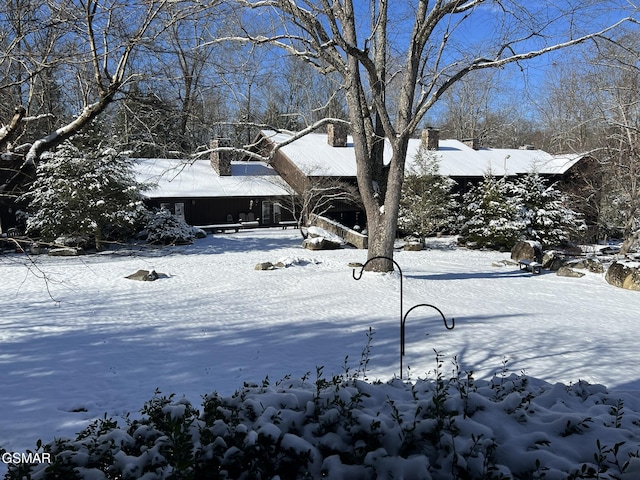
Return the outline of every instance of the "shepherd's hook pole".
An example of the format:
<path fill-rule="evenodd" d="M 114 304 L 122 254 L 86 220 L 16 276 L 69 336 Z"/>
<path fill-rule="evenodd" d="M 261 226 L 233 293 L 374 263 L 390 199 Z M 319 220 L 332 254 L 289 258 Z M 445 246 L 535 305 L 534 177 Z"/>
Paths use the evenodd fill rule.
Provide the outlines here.
<path fill-rule="evenodd" d="M 360 267 L 360 272 L 356 276 L 356 270 L 355 265 L 352 272 L 354 280 L 361 280 L 365 268 L 367 264 L 374 260 L 381 259 L 387 260 L 393 263 L 398 270 L 400 275 L 400 378 L 403 379 L 403 357 L 405 353 L 405 326 L 406 320 L 410 312 L 419 307 L 427 307 L 435 309 L 441 316 L 443 320 L 445 328 L 448 330 L 452 330 L 455 326 L 455 319 L 451 318 L 451 325 L 448 323 L 446 318 L 440 309 L 430 304 L 418 304 L 409 309 L 405 315 L 403 308 L 403 275 L 402 270 L 398 263 L 392 258 L 384 256 L 376 256 L 369 259 L 362 265 L 358 264 L 357 267 Z"/>

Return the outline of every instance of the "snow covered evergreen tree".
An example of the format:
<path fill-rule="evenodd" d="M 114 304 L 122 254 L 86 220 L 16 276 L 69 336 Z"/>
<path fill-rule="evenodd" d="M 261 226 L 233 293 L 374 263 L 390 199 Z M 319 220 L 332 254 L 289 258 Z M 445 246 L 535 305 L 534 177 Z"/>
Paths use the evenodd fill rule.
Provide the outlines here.
<path fill-rule="evenodd" d="M 580 230 L 585 228 L 584 223 L 579 214 L 566 206 L 567 200 L 560 191 L 550 184 L 542 177 L 536 173 L 531 173 L 518 179 L 512 183 L 512 195 L 519 205 L 519 216 L 524 225 L 524 238 L 540 242 L 544 247 L 558 246 L 576 236 Z"/>
<path fill-rule="evenodd" d="M 455 223 L 454 211 L 457 206 L 456 200 L 451 191 L 456 182 L 451 179 L 439 174 L 439 158 L 435 152 L 427 150 L 425 146 L 421 144 L 414 158 L 414 163 L 406 175 L 402 188 L 398 223 L 399 229 L 407 234 L 415 235 L 421 239 L 451 226 Z"/>
<path fill-rule="evenodd" d="M 463 224 L 461 228 L 461 242 L 470 246 L 503 249 L 510 249 L 521 237 L 524 228 L 524 224 L 518 215 L 519 211 L 519 203 L 510 196 L 510 187 L 505 178 L 496 179 L 490 171 L 484 177 L 481 183 L 471 188 L 463 197 L 463 206 L 461 212 L 461 220 Z"/>
<path fill-rule="evenodd" d="M 139 192 L 146 188 L 135 180 L 132 169 L 132 161 L 111 149 L 85 155 L 67 141 L 55 153 L 44 156 L 37 169 L 37 177 L 29 191 L 22 198 L 28 201 L 27 216 L 27 231 L 32 234 L 36 234 L 46 241 L 51 241 L 60 236 L 88 236 L 94 239 L 96 249 L 100 250 L 105 235 L 120 229 L 133 227 L 145 210 Z"/>

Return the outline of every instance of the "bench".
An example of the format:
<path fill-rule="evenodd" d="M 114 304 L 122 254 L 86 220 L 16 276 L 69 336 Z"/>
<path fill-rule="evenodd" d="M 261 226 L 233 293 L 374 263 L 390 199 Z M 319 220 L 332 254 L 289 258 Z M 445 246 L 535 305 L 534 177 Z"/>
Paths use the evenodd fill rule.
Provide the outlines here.
<path fill-rule="evenodd" d="M 243 229 L 255 228 L 259 227 L 259 221 L 241 221 L 240 224 Z"/>
<path fill-rule="evenodd" d="M 285 228 L 292 227 L 297 228 L 298 224 L 298 222 L 294 220 L 290 221 L 281 221 L 277 224 L 283 229 L 287 229 Z"/>
<path fill-rule="evenodd" d="M 529 271 L 533 274 L 540 274 L 541 272 L 542 264 L 535 261 L 528 260 L 524 259 L 518 261 L 519 266 L 520 270 L 525 270 Z"/>
<path fill-rule="evenodd" d="M 242 226 L 242 224 L 238 223 L 229 223 L 225 224 L 199 225 L 195 227 L 205 231 L 213 233 L 220 232 L 224 232 L 228 230 L 233 230 L 237 233 Z"/>

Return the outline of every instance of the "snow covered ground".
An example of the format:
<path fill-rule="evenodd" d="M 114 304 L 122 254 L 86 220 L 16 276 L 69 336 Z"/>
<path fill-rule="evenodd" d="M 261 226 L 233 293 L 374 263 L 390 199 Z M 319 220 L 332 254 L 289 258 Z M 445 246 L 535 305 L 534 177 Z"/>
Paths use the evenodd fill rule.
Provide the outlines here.
<path fill-rule="evenodd" d="M 296 379 L 322 365 L 326 376 L 342 372 L 346 355 L 351 366 L 357 366 L 371 326 L 374 330 L 368 378 L 386 380 L 399 375 L 399 347 L 400 283 L 398 275 L 365 273 L 360 281 L 353 280 L 350 262 L 365 262 L 367 252 L 353 249 L 313 252 L 302 249 L 299 231 L 265 229 L 208 237 L 188 246 L 154 249 L 146 247 L 71 258 L 9 254 L 0 255 L 0 406 L 0 447 L 14 452 L 34 448 L 37 438 L 47 442 L 59 436 L 73 436 L 96 417 L 136 414 L 156 389 L 188 398 L 197 406 L 202 395 L 215 391 L 228 396 L 246 381 L 276 380 L 289 374 Z M 552 273 L 532 275 L 512 266 L 492 266 L 509 254 L 458 249 L 445 238 L 423 252 L 398 252 L 395 258 L 404 271 L 404 311 L 419 303 L 432 303 L 457 322 L 454 330 L 446 330 L 434 310 L 416 309 L 407 320 L 404 378 L 428 377 L 436 367 L 434 348 L 450 363 L 455 357 L 463 370 L 473 370 L 475 379 L 489 379 L 497 372 L 523 373 L 549 383 L 562 382 L 568 385 L 583 380 L 604 385 L 611 391 L 640 399 L 639 293 L 610 287 L 601 275 L 589 274 L 579 279 L 558 277 Z M 142 268 L 169 275 L 154 282 L 138 282 L 124 278 Z M 283 260 L 291 266 L 270 271 L 254 270 L 256 263 Z"/>

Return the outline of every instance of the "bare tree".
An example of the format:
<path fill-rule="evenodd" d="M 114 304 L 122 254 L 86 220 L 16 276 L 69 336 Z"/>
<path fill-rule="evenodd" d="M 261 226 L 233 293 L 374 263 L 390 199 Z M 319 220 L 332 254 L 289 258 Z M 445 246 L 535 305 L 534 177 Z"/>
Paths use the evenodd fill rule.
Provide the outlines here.
<path fill-rule="evenodd" d="M 602 128 L 603 147 L 597 155 L 603 167 L 605 182 L 604 209 L 615 215 L 620 223 L 624 241 L 620 253 L 627 254 L 640 238 L 640 60 L 640 48 L 635 33 L 629 33 L 614 43 L 608 43 L 600 46 L 595 62 L 597 74 L 592 77 L 600 92 L 601 115 L 598 120 Z"/>
<path fill-rule="evenodd" d="M 579 57 L 557 66 L 549 79 L 549 94 L 542 110 L 550 130 L 549 136 L 557 147 L 565 151 L 587 153 L 593 160 L 587 169 L 576 184 L 584 186 L 577 193 L 585 211 L 598 226 L 600 238 L 621 235 L 624 240 L 622 248 L 623 253 L 627 253 L 637 241 L 640 234 L 640 93 L 640 49 L 635 32 L 622 32 L 616 39 L 598 40 Z"/>
<path fill-rule="evenodd" d="M 628 19 L 624 18 L 595 32 L 588 29 L 594 26 L 593 9 L 603 7 L 603 2 L 523 2 L 472 0 L 416 0 L 393 10 L 387 0 L 374 0 L 364 5 L 350 0 L 331 2 L 322 0 L 237 0 L 246 7 L 261 10 L 262 15 L 277 14 L 277 25 L 272 33 L 259 32 L 245 25 L 250 41 L 275 45 L 308 62 L 323 72 L 336 72 L 342 77 L 357 163 L 357 180 L 366 213 L 369 238 L 369 258 L 380 256 L 392 259 L 408 142 L 425 116 L 448 89 L 473 72 L 528 60 L 605 34 Z M 389 271 L 394 267 L 389 259 L 368 263 L 372 270 Z M 383 157 L 383 143 L 386 137 L 393 152 L 388 164 Z M 490 32 L 487 36 L 469 34 L 481 23 Z"/>
<path fill-rule="evenodd" d="M 332 209 L 339 205 L 360 206 L 361 204 L 357 186 L 339 179 L 326 177 L 310 177 L 305 180 L 302 191 L 296 191 L 289 185 L 282 186 L 289 192 L 288 201 L 281 204 L 282 208 L 290 212 L 296 221 L 303 237 L 307 236 L 303 227 L 308 226 L 311 218 L 315 215 L 322 216 Z"/>
<path fill-rule="evenodd" d="M 599 86 L 592 81 L 594 73 L 591 59 L 585 57 L 585 52 L 581 52 L 577 56 L 565 56 L 564 61 L 556 63 L 552 69 L 548 72 L 543 86 L 545 93 L 538 102 L 538 111 L 544 124 L 546 147 L 551 151 L 559 153 L 566 153 L 585 152 L 601 146 L 601 138 L 598 132 L 598 124 L 597 119 L 602 118 L 599 112 L 598 101 L 593 101 L 600 96 Z"/>
<path fill-rule="evenodd" d="M 31 37 L 16 27 L 5 41 L 15 46 L 12 55 L 3 57 L 4 63 L 35 66 L 17 75 L 12 87 L 21 94 L 12 95 L 12 100 L 26 111 L 26 116 L 19 119 L 17 129 L 29 119 L 35 93 L 33 86 L 44 78 L 49 78 L 55 85 L 71 87 L 76 95 L 77 102 L 47 130 L 24 140 L 28 149 L 20 170 L 0 187 L 0 194 L 7 194 L 17 187 L 33 171 L 35 163 L 42 152 L 53 148 L 80 131 L 106 110 L 130 80 L 143 76 L 143 71 L 133 71 L 131 67 L 136 53 L 149 45 L 172 24 L 198 10 L 205 8 L 198 3 L 183 2 L 180 9 L 173 8 L 177 2 L 170 0 L 137 0 L 130 2 L 110 2 L 103 0 L 72 0 L 65 2 L 39 2 L 40 8 L 33 11 L 32 2 L 16 0 L 6 7 L 18 19 L 28 13 L 38 21 L 39 36 L 48 31 L 46 47 L 39 46 L 37 58 L 29 49 L 17 47 Z M 38 114 L 46 116 L 53 112 L 46 111 L 46 102 L 41 105 L 44 110 Z"/>

